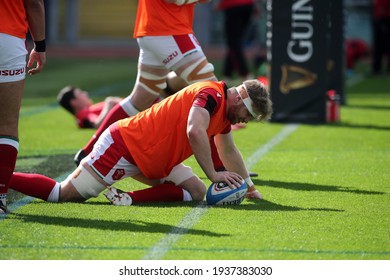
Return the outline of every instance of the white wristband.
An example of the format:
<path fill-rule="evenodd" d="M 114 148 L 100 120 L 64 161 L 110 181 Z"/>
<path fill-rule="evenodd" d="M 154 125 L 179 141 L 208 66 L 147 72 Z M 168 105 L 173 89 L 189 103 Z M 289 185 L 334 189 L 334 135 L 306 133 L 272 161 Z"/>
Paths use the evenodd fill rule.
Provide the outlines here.
<path fill-rule="evenodd" d="M 179 6 L 183 5 L 190 4 L 198 2 L 198 0 L 176 0 L 174 3 Z"/>
<path fill-rule="evenodd" d="M 248 177 L 244 179 L 247 184 L 248 187 L 255 185 L 254 184 L 251 179 L 252 178 Z"/>

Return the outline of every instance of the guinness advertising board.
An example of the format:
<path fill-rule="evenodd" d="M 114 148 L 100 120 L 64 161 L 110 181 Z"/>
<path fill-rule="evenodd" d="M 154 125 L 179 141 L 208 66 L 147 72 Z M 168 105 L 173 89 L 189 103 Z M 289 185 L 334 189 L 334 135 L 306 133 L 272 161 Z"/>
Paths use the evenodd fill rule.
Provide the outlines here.
<path fill-rule="evenodd" d="M 308 0 L 267 0 L 267 7 L 268 16 L 267 25 L 267 54 L 271 66 L 270 79 L 270 91 L 274 106 L 274 113 L 271 121 L 277 122 L 326 123 L 326 106 L 328 82 L 326 63 L 329 57 L 328 51 L 329 13 L 330 6 L 328 1 Z"/>
<path fill-rule="evenodd" d="M 341 105 L 345 105 L 347 103 L 347 99 L 345 89 L 345 81 L 344 77 L 345 67 L 345 52 L 346 54 L 345 45 L 345 40 L 346 12 L 345 5 L 343 0 L 330 0 L 330 21 L 329 44 L 329 54 L 327 66 L 328 74 L 328 89 L 333 90 L 337 93 L 340 98 Z"/>

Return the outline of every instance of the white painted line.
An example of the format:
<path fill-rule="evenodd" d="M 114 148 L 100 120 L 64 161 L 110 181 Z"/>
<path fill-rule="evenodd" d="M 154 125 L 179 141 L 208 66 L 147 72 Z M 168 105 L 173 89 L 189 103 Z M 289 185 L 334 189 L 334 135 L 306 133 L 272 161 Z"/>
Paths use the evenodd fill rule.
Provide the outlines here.
<path fill-rule="evenodd" d="M 203 201 L 194 208 L 175 226 L 171 232 L 167 234 L 157 243 L 144 255 L 143 260 L 157 260 L 161 259 L 188 230 L 193 227 L 208 210 L 209 208 Z M 264 145 L 259 148 L 255 153 L 250 156 L 246 162 L 247 168 L 251 169 L 253 165 L 257 163 L 261 158 L 275 146 L 296 130 L 299 125 L 295 124 L 289 124 L 284 127 L 279 133 Z"/>
<path fill-rule="evenodd" d="M 246 164 L 248 169 L 251 169 L 253 165 L 254 165 L 267 153 L 275 146 L 277 145 L 288 136 L 293 132 L 296 130 L 299 125 L 297 124 L 289 124 L 284 127 L 281 132 L 280 132 L 257 150 L 246 160 Z"/>
<path fill-rule="evenodd" d="M 193 227 L 199 220 L 208 210 L 208 206 L 202 202 L 194 208 L 175 226 L 171 232 L 167 234 L 156 244 L 155 244 L 143 258 L 143 260 L 152 260 L 161 259 L 167 252 L 183 235 L 187 233 L 187 231 Z"/>
<path fill-rule="evenodd" d="M 34 197 L 26 196 L 10 204 L 8 207 L 9 212 L 13 212 L 17 210 L 19 208 L 24 206 L 28 204 L 35 199 Z"/>

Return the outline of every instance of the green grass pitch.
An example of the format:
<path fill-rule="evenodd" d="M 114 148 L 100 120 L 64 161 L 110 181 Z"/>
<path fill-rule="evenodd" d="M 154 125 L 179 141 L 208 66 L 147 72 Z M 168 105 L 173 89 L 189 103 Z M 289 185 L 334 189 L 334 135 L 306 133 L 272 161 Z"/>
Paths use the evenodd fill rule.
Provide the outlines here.
<path fill-rule="evenodd" d="M 135 205 L 128 207 L 113 207 L 102 195 L 85 203 L 71 203 L 55 204 L 26 198 L 11 191 L 10 198 L 11 214 L 0 219 L 0 258 L 4 260 L 136 260 L 148 259 L 183 260 L 360 260 L 390 260 L 390 79 L 383 77 L 369 77 L 348 88 L 347 105 L 341 107 L 341 122 L 337 124 L 319 125 L 299 125 L 275 143 L 276 138 L 288 129 L 289 125 L 270 123 L 249 123 L 247 128 L 233 132 L 235 140 L 252 171 L 261 175 L 253 180 L 264 197 L 262 201 L 244 201 L 240 206 L 222 207 L 210 207 L 196 203 L 163 203 Z M 73 156 L 91 137 L 93 130 L 78 130 L 72 116 L 56 105 L 56 96 L 59 89 L 70 83 L 90 91 L 96 102 L 107 95 L 127 96 L 133 87 L 137 62 L 133 59 L 56 59 L 52 58 L 41 75 L 27 78 L 20 121 L 20 149 L 17 171 L 36 172 L 60 179 L 74 169 Z M 133 180 L 118 182 L 118 187 L 126 190 L 144 188 Z M 206 183 L 210 184 L 192 157 L 187 162 Z"/>

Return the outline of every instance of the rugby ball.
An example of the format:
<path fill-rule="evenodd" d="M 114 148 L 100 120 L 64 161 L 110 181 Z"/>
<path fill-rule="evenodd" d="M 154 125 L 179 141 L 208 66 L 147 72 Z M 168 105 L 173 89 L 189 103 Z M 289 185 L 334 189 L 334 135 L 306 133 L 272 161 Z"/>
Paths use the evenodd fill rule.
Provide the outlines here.
<path fill-rule="evenodd" d="M 240 187 L 233 189 L 229 188 L 228 184 L 224 182 L 212 183 L 208 189 L 206 195 L 206 201 L 208 205 L 237 205 L 241 203 L 245 197 L 247 190 L 247 185 L 244 180 Z"/>

